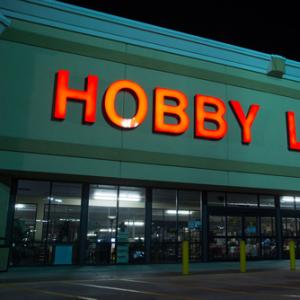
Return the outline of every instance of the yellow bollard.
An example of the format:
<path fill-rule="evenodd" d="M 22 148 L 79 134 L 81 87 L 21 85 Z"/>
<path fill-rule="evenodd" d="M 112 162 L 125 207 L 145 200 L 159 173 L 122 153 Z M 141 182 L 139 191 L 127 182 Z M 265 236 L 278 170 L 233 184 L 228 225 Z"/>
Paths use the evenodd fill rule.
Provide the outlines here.
<path fill-rule="evenodd" d="M 245 273 L 246 271 L 246 244 L 244 240 L 240 240 L 240 272 Z"/>
<path fill-rule="evenodd" d="M 289 245 L 290 262 L 290 269 L 291 271 L 295 271 L 296 270 L 296 266 L 295 251 L 295 242 L 294 240 L 290 240 Z"/>
<path fill-rule="evenodd" d="M 186 240 L 182 242 L 182 274 L 184 275 L 188 275 L 189 273 L 189 241 L 186 241 Z"/>

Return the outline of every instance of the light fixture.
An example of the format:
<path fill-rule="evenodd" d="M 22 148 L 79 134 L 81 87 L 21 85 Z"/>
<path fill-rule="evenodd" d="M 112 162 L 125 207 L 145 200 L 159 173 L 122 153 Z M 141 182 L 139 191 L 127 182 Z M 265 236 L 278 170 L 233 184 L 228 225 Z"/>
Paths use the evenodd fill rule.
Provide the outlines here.
<path fill-rule="evenodd" d="M 93 193 L 93 199 L 97 200 L 116 201 L 117 201 L 118 197 L 118 195 L 117 190 L 111 190 L 99 189 Z M 142 197 L 138 191 L 121 190 L 119 193 L 119 201 L 137 202 L 141 201 Z"/>
<path fill-rule="evenodd" d="M 138 227 L 140 226 L 144 226 L 144 222 L 142 221 L 125 221 L 124 225 L 125 224 L 127 226 L 134 226 Z"/>
<path fill-rule="evenodd" d="M 54 202 L 58 203 L 62 203 L 62 201 L 63 200 L 52 197 L 48 197 L 48 200 Z"/>
<path fill-rule="evenodd" d="M 280 200 L 282 201 L 280 202 L 290 203 L 294 202 L 294 197 L 292 196 L 282 196 Z"/>
<path fill-rule="evenodd" d="M 24 204 L 17 203 L 19 204 L 15 204 L 15 209 L 23 209 L 27 206 Z"/>
<path fill-rule="evenodd" d="M 191 211 L 185 210 L 177 210 L 179 211 L 175 210 L 166 210 L 166 214 L 172 215 L 176 215 L 178 212 L 178 215 L 191 215 L 192 213 Z"/>
<path fill-rule="evenodd" d="M 100 231 L 98 232 L 115 232 L 116 230 L 115 229 L 107 228 L 102 228 L 98 230 Z"/>
<path fill-rule="evenodd" d="M 94 233 L 87 233 L 87 237 L 95 237 L 98 236 Z"/>

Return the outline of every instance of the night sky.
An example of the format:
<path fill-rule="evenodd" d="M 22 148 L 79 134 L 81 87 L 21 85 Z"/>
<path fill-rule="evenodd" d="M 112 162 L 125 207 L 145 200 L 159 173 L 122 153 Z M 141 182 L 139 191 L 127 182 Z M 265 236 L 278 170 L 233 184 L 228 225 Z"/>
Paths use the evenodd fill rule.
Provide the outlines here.
<path fill-rule="evenodd" d="M 195 35 L 271 54 L 276 54 L 281 55 L 287 58 L 300 61 L 300 10 L 297 6 L 297 1 L 275 1 L 271 2 L 261 0 L 259 5 L 252 1 L 226 1 L 218 0 L 199 1 L 195 0 L 159 1 L 150 1 L 142 0 L 138 1 L 128 0 L 96 0 L 92 1 L 84 0 L 62 0 L 62 2 L 70 3 L 119 16 Z M 162 6 L 162 3 L 167 4 L 169 7 Z"/>

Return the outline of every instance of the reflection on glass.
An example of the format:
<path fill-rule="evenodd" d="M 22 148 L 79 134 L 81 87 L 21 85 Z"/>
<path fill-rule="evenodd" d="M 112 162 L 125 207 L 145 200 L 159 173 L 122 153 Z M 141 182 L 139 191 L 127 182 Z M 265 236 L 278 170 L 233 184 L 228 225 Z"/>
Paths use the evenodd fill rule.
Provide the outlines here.
<path fill-rule="evenodd" d="M 295 207 L 295 197 L 293 196 L 281 196 L 280 199 L 280 207 L 286 209 L 294 209 Z"/>
<path fill-rule="evenodd" d="M 230 206 L 234 206 L 253 207 L 257 207 L 258 203 L 256 194 L 251 194 L 233 193 L 228 193 L 227 196 L 227 205 Z"/>
<path fill-rule="evenodd" d="M 260 203 L 260 207 L 267 208 L 274 208 L 275 206 L 275 200 L 274 196 L 270 195 L 260 195 L 259 198 Z"/>

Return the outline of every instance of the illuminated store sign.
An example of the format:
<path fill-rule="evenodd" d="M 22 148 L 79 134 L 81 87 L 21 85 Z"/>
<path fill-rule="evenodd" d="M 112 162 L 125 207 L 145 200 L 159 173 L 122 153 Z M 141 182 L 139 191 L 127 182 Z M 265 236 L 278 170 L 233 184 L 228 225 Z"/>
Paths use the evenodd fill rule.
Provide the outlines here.
<path fill-rule="evenodd" d="M 108 120 L 117 127 L 127 129 L 133 129 L 141 125 L 147 116 L 148 108 L 148 98 L 143 88 L 135 82 L 128 80 L 119 80 L 112 83 L 107 89 L 104 95 L 103 104 L 103 112 Z M 153 132 L 175 135 L 183 134 L 190 127 L 190 119 L 186 111 L 189 103 L 186 95 L 182 91 L 158 87 L 154 89 L 153 126 Z M 63 120 L 66 118 L 67 104 L 68 99 L 84 102 L 84 122 L 89 123 L 96 123 L 97 94 L 98 86 L 98 77 L 90 74 L 87 78 L 85 91 L 69 88 L 69 71 L 61 70 L 57 72 L 57 81 L 55 95 L 53 117 L 58 120 Z M 196 94 L 194 102 L 194 129 L 195 137 L 204 139 L 217 140 L 224 138 L 227 132 L 228 124 L 224 117 L 226 112 L 226 104 L 220 99 L 209 95 Z M 247 112 L 244 111 L 239 101 L 231 100 L 229 104 L 241 129 L 242 143 L 246 144 L 250 144 L 252 139 L 252 134 L 251 129 L 260 108 L 259 104 L 251 104 Z M 117 112 L 115 103 L 117 96 L 121 91 L 129 92 L 136 101 L 136 110 L 135 115 L 130 118 L 124 118 Z M 292 150 L 300 151 L 300 142 L 296 138 L 296 129 L 294 112 L 287 112 L 287 126 L 289 149 Z M 171 117 L 177 121 L 175 124 L 166 122 L 166 116 Z M 208 123 L 216 124 L 214 129 L 207 128 Z M 174 104 L 168 104 L 166 100 L 173 100 Z"/>

